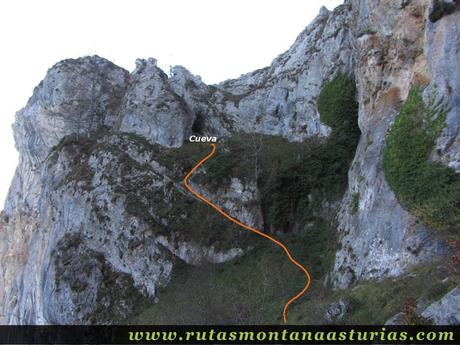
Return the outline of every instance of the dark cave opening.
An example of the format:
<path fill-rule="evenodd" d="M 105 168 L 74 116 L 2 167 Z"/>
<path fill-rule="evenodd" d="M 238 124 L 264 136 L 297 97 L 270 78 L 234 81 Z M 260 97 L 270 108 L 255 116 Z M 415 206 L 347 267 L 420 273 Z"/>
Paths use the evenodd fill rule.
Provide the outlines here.
<path fill-rule="evenodd" d="M 201 112 L 197 112 L 196 115 L 195 120 L 192 126 L 192 133 L 195 134 L 202 135 L 204 130 L 204 126 L 205 120 L 203 115 Z"/>

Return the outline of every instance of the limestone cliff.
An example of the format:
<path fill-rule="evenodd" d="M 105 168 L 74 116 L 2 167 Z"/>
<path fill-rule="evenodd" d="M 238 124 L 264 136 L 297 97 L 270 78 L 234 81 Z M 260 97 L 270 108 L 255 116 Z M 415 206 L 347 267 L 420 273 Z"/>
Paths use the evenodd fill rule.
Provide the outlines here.
<path fill-rule="evenodd" d="M 340 74 L 352 75 L 356 83 L 361 135 L 348 175 L 348 185 L 344 196 L 334 203 L 320 204 L 332 216 L 340 245 L 328 278 L 335 288 L 344 288 L 361 281 L 401 276 L 416 264 L 431 262 L 448 252 L 441 239 L 401 205 L 386 181 L 381 164 L 386 136 L 411 88 L 417 85 L 426 86 L 426 94 L 434 90 L 450 105 L 445 127 L 431 158 L 460 172 L 460 12 L 455 1 L 447 12 L 431 20 L 439 1 L 419 0 L 348 0 L 333 11 L 323 8 L 318 16 L 298 37 L 290 49 L 276 58 L 270 66 L 215 85 L 207 85 L 180 65 L 173 67 L 170 77 L 158 68 L 154 59 L 138 60 L 135 70 L 131 73 L 97 56 L 62 61 L 53 66 L 34 91 L 26 106 L 17 113 L 13 128 L 20 159 L 0 221 L 0 271 L 4 278 L 0 284 L 0 323 L 109 323 L 125 319 L 142 299 L 154 299 L 158 288 L 167 287 L 178 262 L 193 266 L 231 261 L 251 249 L 251 242 L 228 224 L 221 224 L 212 212 L 194 201 L 179 183 L 188 169 L 201 154 L 183 144 L 191 133 L 229 138 L 238 133 L 280 136 L 291 142 L 327 141 L 332 129 L 320 121 L 317 100 L 326 83 Z M 229 175 L 230 183 L 217 187 L 205 182 L 205 171 L 194 178 L 194 186 L 246 223 L 260 228 L 267 224 L 257 177 L 245 179 Z"/>
<path fill-rule="evenodd" d="M 459 24 L 460 14 L 456 12 L 435 23 L 428 20 L 428 15 L 432 9 L 430 1 L 399 2 L 395 1 L 369 2 L 362 1 L 355 4 L 357 59 L 355 70 L 358 86 L 360 110 L 359 119 L 363 134 L 349 176 L 349 189 L 341 207 L 339 231 L 343 234 L 343 249 L 338 252 L 335 268 L 337 286 L 345 287 L 354 279 L 377 278 L 388 275 L 399 275 L 410 265 L 420 260 L 431 260 L 443 251 L 436 240 L 419 222 L 400 206 L 385 180 L 382 167 L 382 151 L 385 145 L 385 136 L 398 113 L 401 102 L 406 98 L 411 86 L 429 84 L 427 94 L 435 88 L 451 107 L 447 119 L 447 125 L 438 143 L 439 159 L 458 171 L 459 110 L 460 92 L 458 81 L 458 48 L 459 44 L 456 32 Z M 351 201 L 353 193 L 359 193 L 359 207 L 356 213 L 351 212 Z"/>

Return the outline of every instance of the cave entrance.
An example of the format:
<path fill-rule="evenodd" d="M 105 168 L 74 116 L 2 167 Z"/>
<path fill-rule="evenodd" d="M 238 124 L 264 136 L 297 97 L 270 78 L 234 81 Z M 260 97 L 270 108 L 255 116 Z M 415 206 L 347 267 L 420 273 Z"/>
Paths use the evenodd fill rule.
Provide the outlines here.
<path fill-rule="evenodd" d="M 203 135 L 204 127 L 204 117 L 202 113 L 201 112 L 197 112 L 195 120 L 192 126 L 192 130 L 193 134 L 202 135 Z"/>

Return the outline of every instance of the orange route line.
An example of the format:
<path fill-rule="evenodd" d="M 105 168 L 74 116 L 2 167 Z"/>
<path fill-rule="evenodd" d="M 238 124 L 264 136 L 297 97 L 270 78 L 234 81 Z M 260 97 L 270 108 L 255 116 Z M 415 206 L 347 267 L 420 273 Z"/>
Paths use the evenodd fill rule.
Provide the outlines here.
<path fill-rule="evenodd" d="M 228 214 L 224 211 L 218 206 L 209 200 L 192 189 L 189 183 L 190 178 L 199 167 L 203 164 L 215 154 L 217 148 L 217 144 L 211 144 L 213 150 L 207 155 L 192 168 L 190 172 L 186 175 L 183 182 L 186 188 L 195 196 L 210 206 L 223 216 L 234 223 L 267 239 L 273 242 L 281 248 L 285 253 L 291 262 L 299 268 L 304 272 L 307 278 L 307 282 L 303 290 L 286 302 L 283 309 L 283 320 L 285 324 L 287 321 L 287 309 L 291 303 L 292 303 L 300 297 L 307 291 L 309 287 L 311 282 L 311 278 L 309 273 L 307 269 L 294 259 L 289 251 L 285 245 L 279 241 L 263 232 L 259 230 L 253 228 L 247 225 L 242 223 Z"/>

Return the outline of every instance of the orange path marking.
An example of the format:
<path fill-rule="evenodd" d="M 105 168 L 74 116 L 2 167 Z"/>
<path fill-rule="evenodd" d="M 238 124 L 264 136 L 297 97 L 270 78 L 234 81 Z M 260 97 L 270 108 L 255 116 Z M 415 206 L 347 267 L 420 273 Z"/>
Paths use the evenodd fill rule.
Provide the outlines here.
<path fill-rule="evenodd" d="M 311 279 L 310 275 L 307 269 L 294 259 L 285 245 L 279 241 L 263 232 L 253 228 L 247 225 L 242 223 L 225 212 L 218 206 L 209 200 L 192 189 L 188 181 L 195 171 L 203 164 L 215 154 L 217 148 L 217 144 L 211 144 L 212 148 L 212 151 L 193 167 L 191 171 L 186 175 L 183 181 L 186 188 L 195 196 L 210 206 L 223 216 L 234 223 L 267 239 L 273 242 L 277 245 L 283 249 L 290 261 L 294 264 L 304 272 L 307 278 L 307 282 L 305 286 L 302 291 L 301 291 L 287 302 L 285 304 L 283 310 L 283 320 L 285 324 L 288 321 L 286 316 L 289 305 L 303 295 L 308 289 L 310 285 Z"/>

